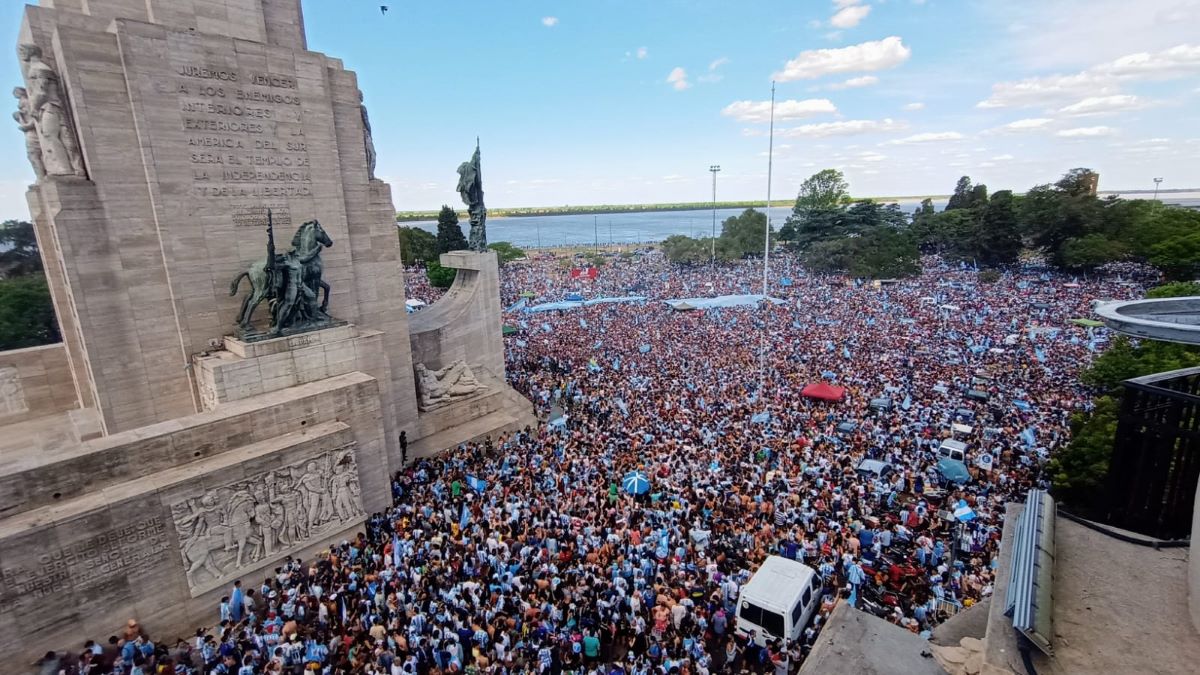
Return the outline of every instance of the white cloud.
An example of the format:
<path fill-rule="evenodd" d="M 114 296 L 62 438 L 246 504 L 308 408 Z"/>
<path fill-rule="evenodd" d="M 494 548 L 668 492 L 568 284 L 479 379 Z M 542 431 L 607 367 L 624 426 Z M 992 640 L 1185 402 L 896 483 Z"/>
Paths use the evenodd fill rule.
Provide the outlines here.
<path fill-rule="evenodd" d="M 648 54 L 648 48 L 643 46 L 644 47 L 639 47 L 636 51 L 636 58 L 640 60 L 647 58 Z"/>
<path fill-rule="evenodd" d="M 727 64 L 730 60 L 726 57 L 719 57 L 711 62 L 708 67 L 708 71 L 714 71 L 723 65 Z"/>
<path fill-rule="evenodd" d="M 1144 76 L 1162 78 L 1188 75 L 1200 71 L 1200 45 L 1183 44 L 1155 53 L 1140 52 L 1123 56 L 1111 62 L 1098 66 L 1098 71 L 1118 77 L 1131 77 Z"/>
<path fill-rule="evenodd" d="M 925 109 L 925 104 L 922 102 L 914 102 L 904 105 L 903 109 L 907 111 L 917 111 Z"/>
<path fill-rule="evenodd" d="M 992 133 L 1017 133 L 1042 129 L 1053 123 L 1054 120 L 1047 118 L 1027 118 L 1011 122 L 991 130 Z"/>
<path fill-rule="evenodd" d="M 840 83 L 829 85 L 827 89 L 834 90 L 843 90 L 853 88 L 858 88 L 873 85 L 879 83 L 879 78 L 867 75 L 848 79 Z"/>
<path fill-rule="evenodd" d="M 669 74 L 666 81 L 671 84 L 676 91 L 681 91 L 691 87 L 691 85 L 688 81 L 685 69 L 681 67 L 675 67 Z"/>
<path fill-rule="evenodd" d="M 1024 107 L 1038 104 L 1051 100 L 1059 100 L 1082 97 L 1091 94 L 1110 94 L 1115 92 L 1114 84 L 1101 77 L 1086 72 L 1073 75 L 1056 75 L 1041 77 L 1035 77 L 1013 82 L 1001 82 L 993 85 L 991 97 L 976 104 L 978 108 Z"/>
<path fill-rule="evenodd" d="M 866 152 L 860 153 L 859 157 L 862 161 L 871 162 L 879 162 L 887 159 L 887 156 L 876 152 L 868 151 Z"/>
<path fill-rule="evenodd" d="M 1200 45 L 1184 44 L 1154 53 L 1143 52 L 1126 55 L 1109 62 L 1103 63 L 1075 74 L 1034 77 L 1012 82 L 1001 82 L 993 85 L 991 96 L 976 105 L 980 108 L 1020 107 L 1073 98 L 1098 98 L 1116 95 L 1120 82 L 1144 79 L 1170 79 L 1200 72 Z"/>
<path fill-rule="evenodd" d="M 1074 116 L 1082 116 L 1108 114 L 1124 111 L 1140 109 L 1147 105 L 1144 101 L 1133 95 L 1112 95 L 1100 97 L 1088 97 L 1076 103 L 1064 107 L 1058 110 L 1059 114 Z"/>
<path fill-rule="evenodd" d="M 1003 154 L 990 158 L 994 161 L 1006 161 L 1013 160 L 1014 156 L 1010 154 Z"/>
<path fill-rule="evenodd" d="M 557 25 L 560 20 L 556 17 L 552 16 L 542 17 L 541 22 L 545 27 L 553 27 Z"/>
<path fill-rule="evenodd" d="M 871 12 L 871 7 L 866 5 L 852 5 L 843 8 L 834 14 L 830 21 L 831 25 L 841 29 L 856 27 Z"/>
<path fill-rule="evenodd" d="M 803 51 L 794 59 L 789 60 L 781 71 L 774 73 L 773 78 L 778 81 L 783 82 L 807 79 L 813 79 L 832 74 L 882 70 L 896 67 L 906 61 L 911 55 L 911 50 L 903 44 L 900 37 L 891 36 L 882 40 L 866 42 L 842 48 L 810 50 Z"/>
<path fill-rule="evenodd" d="M 820 114 L 837 113 L 837 108 L 829 99 L 807 99 L 805 100 L 788 100 L 776 102 L 775 109 L 775 118 L 780 121 L 808 117 Z M 728 117 L 732 117 L 742 122 L 759 123 L 767 123 L 770 118 L 770 101 L 753 101 L 745 100 L 731 103 L 722 110 L 721 114 Z"/>
<path fill-rule="evenodd" d="M 1037 70 L 1084 67 L 1136 52 L 1160 50 L 1167 46 L 1196 41 L 1196 24 L 1200 21 L 1200 4 L 1194 0 L 1053 0 L 1007 0 L 1003 2 L 982 3 L 981 10 L 999 25 L 1013 24 L 1016 17 L 1024 25 L 1011 31 L 1007 46 L 1014 58 Z"/>
<path fill-rule="evenodd" d="M 777 135 L 787 138 L 809 137 L 820 138 L 843 135 L 854 135 L 902 130 L 907 128 L 907 123 L 886 118 L 882 120 L 847 120 L 825 123 L 803 125 L 777 131 Z M 762 131 L 754 130 L 750 135 L 761 135 Z"/>
<path fill-rule="evenodd" d="M 844 8 L 859 4 L 860 4 L 861 0 L 833 0 L 833 3 L 836 8 Z"/>
<path fill-rule="evenodd" d="M 1110 127 L 1104 126 L 1095 126 L 1091 127 L 1082 127 L 1066 129 L 1058 131 L 1056 135 L 1065 138 L 1089 138 L 1110 136 L 1114 134 L 1116 130 Z"/>
<path fill-rule="evenodd" d="M 958 132 L 926 132 L 886 142 L 884 145 L 902 145 L 952 141 L 962 140 L 966 137 Z"/>

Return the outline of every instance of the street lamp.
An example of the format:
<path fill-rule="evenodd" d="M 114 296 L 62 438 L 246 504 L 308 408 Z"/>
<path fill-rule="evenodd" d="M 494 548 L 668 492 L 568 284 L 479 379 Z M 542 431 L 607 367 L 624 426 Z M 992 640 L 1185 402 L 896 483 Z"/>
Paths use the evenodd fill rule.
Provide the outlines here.
<path fill-rule="evenodd" d="M 1155 184 L 1154 195 L 1153 199 L 1158 200 L 1158 195 L 1159 187 L 1164 178 L 1160 177 L 1155 177 L 1153 180 Z"/>
<path fill-rule="evenodd" d="M 716 183 L 717 173 L 721 171 L 720 165 L 710 165 L 710 172 L 712 172 L 713 182 L 712 192 L 713 194 L 712 200 L 713 204 L 712 211 L 712 236 L 711 243 L 710 264 L 715 264 L 716 219 Z"/>

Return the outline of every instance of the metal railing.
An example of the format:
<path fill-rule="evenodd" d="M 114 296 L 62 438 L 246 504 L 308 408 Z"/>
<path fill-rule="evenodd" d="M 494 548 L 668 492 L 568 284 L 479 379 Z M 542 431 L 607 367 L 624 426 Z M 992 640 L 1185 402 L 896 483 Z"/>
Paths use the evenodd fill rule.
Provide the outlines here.
<path fill-rule="evenodd" d="M 1018 517 L 1012 543 L 1011 573 L 1006 601 L 1005 615 L 1011 617 L 1015 628 L 1047 655 L 1053 655 L 1050 638 L 1053 634 L 1053 600 L 1052 589 L 1054 558 L 1054 540 L 1056 509 L 1054 500 L 1044 491 L 1034 489 L 1028 493 L 1025 507 Z"/>
<path fill-rule="evenodd" d="M 1120 528 L 1162 539 L 1181 539 L 1190 535 L 1198 481 L 1200 477 L 1200 367 L 1150 375 L 1125 381 L 1117 431 L 1109 466 L 1107 485 L 1098 505 L 1102 521 Z"/>

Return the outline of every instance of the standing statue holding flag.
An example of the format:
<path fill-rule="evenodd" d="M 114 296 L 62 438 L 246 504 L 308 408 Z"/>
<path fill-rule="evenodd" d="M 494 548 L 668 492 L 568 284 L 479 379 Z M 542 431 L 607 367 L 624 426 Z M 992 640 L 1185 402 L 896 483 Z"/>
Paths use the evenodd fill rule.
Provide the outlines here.
<path fill-rule="evenodd" d="M 485 224 L 486 218 L 486 210 L 482 185 L 479 142 L 477 137 L 477 147 L 470 161 L 462 163 L 457 170 L 460 176 L 457 189 L 463 201 L 467 205 L 471 225 L 468 241 L 470 250 L 478 252 L 486 251 L 487 245 Z"/>

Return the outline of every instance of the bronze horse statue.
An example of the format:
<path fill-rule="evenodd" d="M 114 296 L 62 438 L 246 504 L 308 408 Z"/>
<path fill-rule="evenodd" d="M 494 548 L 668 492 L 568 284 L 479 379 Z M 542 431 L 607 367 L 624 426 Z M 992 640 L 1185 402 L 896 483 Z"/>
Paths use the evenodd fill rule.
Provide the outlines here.
<path fill-rule="evenodd" d="M 252 263 L 246 271 L 240 273 L 230 284 L 230 296 L 236 295 L 242 278 L 249 278 L 252 291 L 244 298 L 236 323 L 244 330 L 251 329 L 251 319 L 256 308 L 266 298 L 278 299 L 285 297 L 287 277 L 284 267 L 284 256 L 276 256 L 276 260 L 270 262 L 267 256 Z M 323 270 L 321 252 L 323 248 L 333 246 L 332 240 L 316 219 L 303 223 L 297 230 L 292 241 L 293 250 L 287 256 L 294 256 L 302 267 L 302 285 L 315 299 L 323 288 L 324 294 L 320 308 L 322 314 L 328 309 L 330 286 L 322 278 Z M 274 325 L 273 329 L 276 333 L 287 326 Z M 290 297 L 297 297 L 294 291 Z"/>

